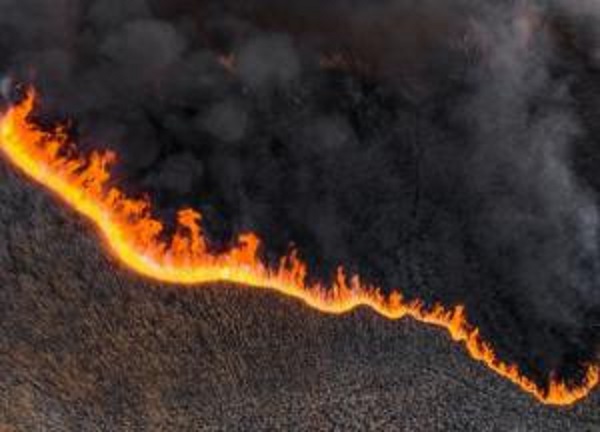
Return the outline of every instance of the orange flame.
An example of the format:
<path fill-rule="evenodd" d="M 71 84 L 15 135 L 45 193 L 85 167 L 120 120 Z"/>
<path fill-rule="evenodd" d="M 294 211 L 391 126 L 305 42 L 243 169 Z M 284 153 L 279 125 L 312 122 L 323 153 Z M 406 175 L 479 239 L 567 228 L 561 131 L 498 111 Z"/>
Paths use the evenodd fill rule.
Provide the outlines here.
<path fill-rule="evenodd" d="M 115 159 L 115 154 L 94 152 L 88 155 L 81 154 L 69 141 L 63 128 L 58 128 L 52 132 L 44 132 L 29 119 L 36 100 L 36 94 L 31 90 L 25 99 L 8 110 L 0 120 L 0 148 L 6 159 L 26 175 L 56 194 L 68 205 L 93 222 L 106 241 L 113 254 L 127 267 L 147 277 L 163 282 L 191 285 L 197 285 L 220 281 L 256 288 L 273 290 L 281 294 L 298 299 L 318 311 L 329 314 L 342 314 L 365 305 L 388 319 L 412 318 L 418 321 L 446 329 L 454 341 L 463 343 L 470 356 L 545 404 L 570 405 L 587 396 L 600 380 L 600 367 L 595 364 L 588 364 L 583 382 L 576 386 L 551 378 L 547 386 L 541 387 L 522 373 L 516 365 L 506 363 L 499 359 L 491 345 L 482 338 L 477 328 L 468 323 L 463 305 L 448 309 L 440 304 L 428 309 L 419 301 L 406 301 L 397 290 L 386 297 L 379 289 L 363 284 L 357 276 L 347 277 L 341 267 L 336 279 L 329 285 L 307 283 L 307 266 L 293 253 L 283 257 L 275 270 L 267 267 L 256 254 L 261 241 L 252 233 L 241 235 L 237 246 L 221 254 L 210 254 L 200 225 L 201 215 L 192 209 L 181 210 L 178 214 L 177 228 L 169 240 L 163 240 L 163 224 L 153 217 L 150 202 L 145 199 L 133 199 L 117 188 L 109 186 L 110 175 L 109 168 Z"/>

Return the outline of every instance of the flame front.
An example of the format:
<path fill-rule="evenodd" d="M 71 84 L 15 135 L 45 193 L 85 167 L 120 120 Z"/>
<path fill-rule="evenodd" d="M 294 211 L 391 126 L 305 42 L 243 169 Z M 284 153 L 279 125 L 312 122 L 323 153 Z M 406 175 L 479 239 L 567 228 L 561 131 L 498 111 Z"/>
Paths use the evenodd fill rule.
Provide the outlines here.
<path fill-rule="evenodd" d="M 109 152 L 84 155 L 68 139 L 66 132 L 61 127 L 51 132 L 44 132 L 28 118 L 37 98 L 31 90 L 24 100 L 10 108 L 0 119 L 0 148 L 6 159 L 25 174 L 57 195 L 68 205 L 93 222 L 113 253 L 122 264 L 140 274 L 155 280 L 174 284 L 199 285 L 215 282 L 228 282 L 248 287 L 272 290 L 284 295 L 298 299 L 318 311 L 329 314 L 341 314 L 365 305 L 388 319 L 399 319 L 408 316 L 418 321 L 446 329 L 454 341 L 463 343 L 470 356 L 513 383 L 545 404 L 569 405 L 587 396 L 600 381 L 600 367 L 596 364 L 588 364 L 584 380 L 577 387 L 551 378 L 546 386 L 541 387 L 520 372 L 518 366 L 500 361 L 489 343 L 482 339 L 478 329 L 468 323 L 463 305 L 449 308 L 439 305 L 427 309 L 420 301 L 406 301 L 397 290 L 386 296 L 379 289 L 363 284 L 358 276 L 347 277 L 341 267 L 338 271 L 337 279 L 329 285 L 307 283 L 307 266 L 293 253 L 282 258 L 278 267 L 274 269 L 267 267 L 256 254 L 261 240 L 253 233 L 241 235 L 237 246 L 224 253 L 214 254 L 209 252 L 200 224 L 201 214 L 191 209 L 181 210 L 178 214 L 177 226 L 173 235 L 165 241 L 162 222 L 153 217 L 150 202 L 146 199 L 133 199 L 117 188 L 109 185 L 111 164 L 115 161 L 115 155 Z"/>

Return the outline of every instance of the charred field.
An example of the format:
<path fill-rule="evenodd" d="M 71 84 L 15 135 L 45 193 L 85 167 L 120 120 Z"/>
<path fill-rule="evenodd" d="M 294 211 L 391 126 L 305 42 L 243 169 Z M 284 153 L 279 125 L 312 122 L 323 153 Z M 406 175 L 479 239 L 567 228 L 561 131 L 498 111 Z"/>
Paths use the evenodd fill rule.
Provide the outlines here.
<path fill-rule="evenodd" d="M 427 431 L 461 430 L 592 431 L 600 428 L 598 387 L 600 346 L 600 181 L 598 176 L 600 103 L 600 7 L 591 1 L 420 2 L 292 2 L 284 7 L 273 1 L 160 1 L 0 0 L 0 223 L 0 430 L 394 430 Z"/>

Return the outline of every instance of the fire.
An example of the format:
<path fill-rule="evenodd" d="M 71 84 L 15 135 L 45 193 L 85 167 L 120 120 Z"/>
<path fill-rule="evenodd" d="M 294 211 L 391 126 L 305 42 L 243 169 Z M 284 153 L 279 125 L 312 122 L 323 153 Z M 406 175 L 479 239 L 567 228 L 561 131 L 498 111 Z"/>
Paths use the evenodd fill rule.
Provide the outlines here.
<path fill-rule="evenodd" d="M 179 211 L 175 232 L 165 240 L 163 223 L 152 216 L 152 208 L 148 199 L 131 199 L 122 190 L 110 185 L 110 167 L 117 157 L 111 152 L 83 154 L 70 142 L 64 129 L 60 127 L 51 132 L 42 131 L 29 117 L 38 96 L 31 90 L 24 100 L 10 108 L 0 119 L 0 149 L 6 159 L 23 173 L 55 194 L 64 202 L 91 221 L 96 227 L 115 257 L 125 266 L 144 276 L 162 282 L 186 285 L 199 285 L 216 282 L 227 282 L 246 287 L 271 290 L 296 299 L 321 312 L 329 314 L 341 314 L 366 306 L 387 318 L 396 320 L 406 317 L 447 330 L 453 340 L 463 344 L 470 356 L 545 404 L 568 405 L 586 397 L 600 381 L 600 367 L 596 364 L 588 364 L 584 380 L 577 387 L 552 378 L 546 386 L 540 386 L 522 373 L 516 365 L 506 363 L 498 358 L 492 346 L 480 336 L 479 330 L 468 322 L 463 305 L 450 308 L 439 305 L 428 308 L 420 301 L 406 301 L 398 290 L 386 296 L 377 288 L 363 284 L 358 276 L 348 277 L 341 267 L 335 280 L 330 285 L 307 282 L 307 266 L 293 253 L 283 257 L 276 268 L 266 267 L 257 254 L 261 240 L 253 233 L 241 235 L 236 246 L 221 254 L 210 254 L 201 226 L 201 215 L 190 208 Z"/>

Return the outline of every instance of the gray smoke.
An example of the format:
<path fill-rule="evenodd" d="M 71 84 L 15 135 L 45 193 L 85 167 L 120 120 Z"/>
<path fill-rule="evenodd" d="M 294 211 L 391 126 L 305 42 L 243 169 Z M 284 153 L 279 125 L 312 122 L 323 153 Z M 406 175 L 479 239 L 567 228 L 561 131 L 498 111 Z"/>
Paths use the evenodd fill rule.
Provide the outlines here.
<path fill-rule="evenodd" d="M 44 100 L 37 113 L 42 124 L 71 117 L 75 136 L 84 149 L 109 147 L 118 150 L 117 179 L 133 193 L 149 191 L 166 218 L 183 204 L 200 208 L 215 249 L 231 244 L 240 231 L 255 230 L 266 240 L 265 259 L 272 260 L 294 244 L 319 277 L 328 279 L 340 263 L 387 290 L 399 287 L 408 294 L 446 303 L 466 303 L 473 319 L 504 356 L 543 376 L 552 368 L 576 376 L 578 363 L 592 358 L 598 343 L 595 327 L 600 321 L 597 199 L 600 180 L 594 172 L 600 89 L 594 77 L 600 62 L 600 9 L 595 1 L 439 1 L 327 2 L 232 1 L 0 0 L 0 73 L 5 100 L 15 82 L 36 84 Z"/>

